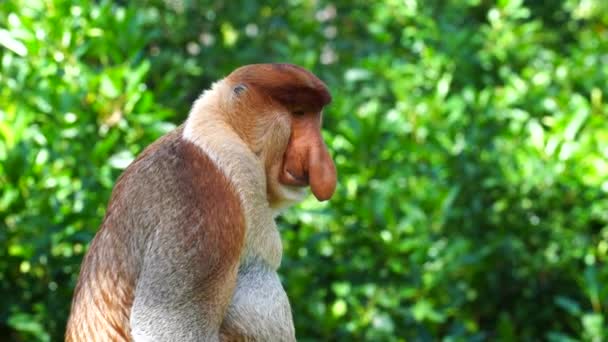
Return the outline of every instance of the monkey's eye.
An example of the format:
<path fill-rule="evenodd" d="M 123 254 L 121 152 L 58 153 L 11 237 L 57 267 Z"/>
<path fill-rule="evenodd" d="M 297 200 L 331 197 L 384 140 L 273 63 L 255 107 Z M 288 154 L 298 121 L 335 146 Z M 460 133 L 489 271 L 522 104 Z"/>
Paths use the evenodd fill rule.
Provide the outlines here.
<path fill-rule="evenodd" d="M 302 116 L 306 113 L 302 110 L 298 109 L 299 110 L 294 110 L 293 113 L 295 116 Z"/>

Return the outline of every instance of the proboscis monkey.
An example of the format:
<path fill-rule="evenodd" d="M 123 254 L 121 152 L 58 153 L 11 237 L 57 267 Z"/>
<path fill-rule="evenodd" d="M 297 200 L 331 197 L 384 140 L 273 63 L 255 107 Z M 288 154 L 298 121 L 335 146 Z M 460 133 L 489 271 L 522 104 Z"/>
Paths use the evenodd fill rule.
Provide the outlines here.
<path fill-rule="evenodd" d="M 290 304 L 276 272 L 282 258 L 282 245 L 274 219 L 280 209 L 300 201 L 305 196 L 308 185 L 318 200 L 328 200 L 336 187 L 336 169 L 321 136 L 322 108 L 332 100 L 325 84 L 305 69 L 289 64 L 257 64 L 239 68 L 204 92 L 194 104 L 186 122 L 145 149 L 125 171 L 115 185 L 104 220 L 84 259 L 74 296 L 66 334 L 66 341 L 295 341 L 295 336 Z"/>

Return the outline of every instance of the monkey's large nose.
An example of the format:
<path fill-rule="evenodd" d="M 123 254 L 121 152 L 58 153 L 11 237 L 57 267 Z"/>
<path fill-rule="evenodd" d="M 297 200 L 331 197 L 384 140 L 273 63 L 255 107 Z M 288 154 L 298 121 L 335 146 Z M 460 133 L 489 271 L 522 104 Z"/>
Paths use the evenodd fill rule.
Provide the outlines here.
<path fill-rule="evenodd" d="M 337 174 L 335 166 L 323 141 L 315 138 L 316 142 L 307 142 L 306 146 L 297 146 L 297 144 L 290 144 L 284 158 L 284 164 L 279 176 L 279 180 L 282 184 L 301 187 L 310 185 L 312 191 L 316 198 L 320 201 L 328 200 L 333 194 L 336 188 Z"/>
<path fill-rule="evenodd" d="M 313 193 L 319 201 L 324 201 L 330 199 L 335 191 L 337 180 L 337 173 L 335 165 L 325 145 L 321 139 L 309 149 L 309 166 L 308 170 L 310 186 Z"/>
<path fill-rule="evenodd" d="M 285 152 L 283 158 L 283 164 L 279 178 L 279 182 L 287 185 L 298 186 L 303 186 L 310 185 L 311 190 L 317 199 L 320 201 L 328 200 L 333 194 L 336 188 L 337 176 L 336 168 L 322 137 L 320 126 L 320 116 L 294 120 L 291 135 Z"/>

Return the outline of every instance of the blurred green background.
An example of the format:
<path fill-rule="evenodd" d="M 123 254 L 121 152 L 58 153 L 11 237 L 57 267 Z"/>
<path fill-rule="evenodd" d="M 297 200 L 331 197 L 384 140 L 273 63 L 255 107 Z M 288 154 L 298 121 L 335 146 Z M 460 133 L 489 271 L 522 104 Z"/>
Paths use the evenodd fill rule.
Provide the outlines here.
<path fill-rule="evenodd" d="M 280 273 L 292 303 L 298 338 L 302 341 L 605 341 L 608 337 L 608 2 L 603 0 L 528 1 L 304 0 L 274 1 L 118 1 L 4 0 L 0 4 L 0 338 L 15 341 L 61 341 L 81 260 L 104 214 L 111 188 L 118 175 L 143 148 L 184 120 L 194 98 L 213 81 L 246 63 L 277 61 L 301 64 L 318 74 L 332 90 L 334 101 L 326 112 L 324 133 L 340 173 L 336 196 L 328 203 L 318 203 L 311 197 L 279 219 L 286 253 Z"/>

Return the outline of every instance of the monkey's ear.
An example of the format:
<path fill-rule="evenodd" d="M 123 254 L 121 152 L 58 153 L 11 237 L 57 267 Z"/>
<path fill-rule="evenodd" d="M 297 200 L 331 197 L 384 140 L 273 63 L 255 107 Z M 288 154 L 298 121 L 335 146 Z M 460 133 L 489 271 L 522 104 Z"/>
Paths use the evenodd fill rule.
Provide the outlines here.
<path fill-rule="evenodd" d="M 244 84 L 237 84 L 237 85 L 233 87 L 233 93 L 238 96 L 239 95 L 248 89 L 247 88 Z"/>

